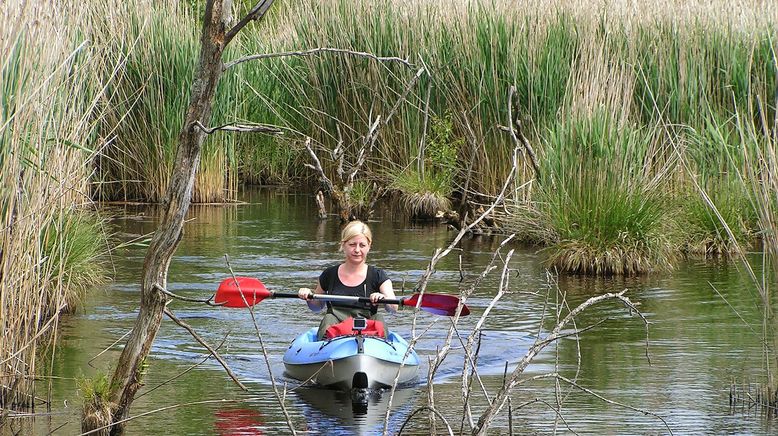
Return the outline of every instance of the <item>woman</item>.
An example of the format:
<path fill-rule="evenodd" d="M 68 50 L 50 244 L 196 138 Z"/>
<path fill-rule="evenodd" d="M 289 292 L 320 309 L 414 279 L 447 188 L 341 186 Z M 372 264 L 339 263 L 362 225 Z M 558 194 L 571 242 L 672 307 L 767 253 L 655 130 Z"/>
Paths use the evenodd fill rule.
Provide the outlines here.
<path fill-rule="evenodd" d="M 372 303 L 344 303 L 326 302 L 327 310 L 320 324 L 318 335 L 319 340 L 323 339 L 328 328 L 350 317 L 362 317 L 383 322 L 383 316 L 377 313 L 377 303 L 384 298 L 395 299 L 391 281 L 384 270 L 368 265 L 366 259 L 372 245 L 372 232 L 366 224 L 357 220 L 346 225 L 342 231 L 340 249 L 345 255 L 345 262 L 325 269 L 319 277 L 317 287 L 312 291 L 307 288 L 301 288 L 298 292 L 298 297 L 307 301 L 312 311 L 319 312 L 326 306 L 323 301 L 310 299 L 313 294 L 323 294 L 368 297 Z M 386 304 L 386 310 L 393 313 L 397 310 L 397 305 Z"/>

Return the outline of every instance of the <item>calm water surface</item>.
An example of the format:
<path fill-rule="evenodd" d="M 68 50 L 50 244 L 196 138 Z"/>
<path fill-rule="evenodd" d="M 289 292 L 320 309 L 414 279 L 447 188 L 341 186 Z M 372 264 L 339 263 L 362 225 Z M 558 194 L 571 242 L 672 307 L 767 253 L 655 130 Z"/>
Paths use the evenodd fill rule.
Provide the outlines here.
<path fill-rule="evenodd" d="M 759 381 L 762 354 L 758 338 L 735 313 L 758 328 L 759 320 L 747 276 L 729 262 L 687 261 L 670 274 L 632 280 L 559 278 L 559 288 L 572 306 L 600 293 L 626 289 L 650 322 L 650 362 L 646 355 L 645 328 L 641 320 L 613 301 L 596 307 L 577 319 L 580 328 L 607 318 L 607 322 L 584 334 L 579 348 L 571 338 L 544 352 L 527 371 L 526 377 L 553 371 L 556 364 L 565 376 L 575 378 L 579 352 L 581 364 L 576 383 L 622 405 L 610 404 L 569 386 L 561 385 L 562 418 L 557 420 L 549 405 L 557 402 L 552 380 L 528 382 L 513 393 L 512 405 L 541 400 L 514 411 L 513 428 L 516 434 L 568 433 L 589 434 L 668 434 L 667 429 L 659 418 L 624 408 L 624 404 L 662 417 L 674 434 L 772 434 L 773 422 L 747 413 L 729 411 L 730 381 Z M 319 317 L 298 300 L 266 300 L 256 307 L 256 321 L 270 360 L 267 368 L 250 314 L 245 310 L 226 309 L 176 301 L 169 307 L 213 345 L 221 344 L 220 353 L 251 391 L 242 393 L 212 359 L 201 364 L 207 353 L 183 330 L 166 318 L 151 355 L 145 383 L 131 411 L 134 415 L 177 404 L 183 405 L 129 422 L 128 434 L 290 434 L 270 382 L 295 387 L 295 382 L 284 377 L 281 356 L 293 337 L 318 323 Z M 247 191 L 244 205 L 193 207 L 183 240 L 170 268 L 169 290 L 188 297 L 207 298 L 229 274 L 225 254 L 236 274 L 260 278 L 272 290 L 291 292 L 302 286 L 313 287 L 320 270 L 339 261 L 337 219 L 319 222 L 311 196 L 268 190 Z M 78 434 L 80 401 L 73 378 L 111 371 L 120 350 L 115 347 L 95 358 L 130 329 L 137 312 L 138 284 L 145 247 L 129 246 L 114 252 L 115 281 L 89 295 L 80 312 L 64 321 L 52 369 L 52 415 L 30 422 L 15 420 L 14 429 L 23 433 Z M 492 396 L 501 382 L 507 360 L 511 370 L 537 335 L 554 325 L 541 319 L 550 283 L 534 248 L 515 247 L 509 293 L 498 303 L 485 323 L 478 363 L 484 386 L 473 391 L 474 414 L 483 410 L 486 395 Z M 376 237 L 369 261 L 388 270 L 396 288 L 410 288 L 421 276 L 436 247 L 446 247 L 455 234 L 440 226 L 407 224 L 383 212 L 371 223 Z M 354 411 L 347 396 L 327 390 L 302 388 L 287 394 L 287 409 L 297 432 L 311 434 L 376 434 L 383 429 L 389 395 L 372 398 L 367 411 Z M 502 239 L 483 237 L 464 241 L 461 249 L 442 261 L 427 291 L 453 294 L 480 274 Z M 423 360 L 419 385 L 397 391 L 389 417 L 389 428 L 396 432 L 414 410 L 426 404 L 427 360 L 444 341 L 449 319 L 423 313 L 417 319 L 418 330 L 431 326 L 416 348 Z M 436 406 L 457 433 L 462 425 L 461 374 L 463 353 L 458 342 L 434 380 Z M 140 237 L 154 230 L 156 209 L 143 206 L 109 207 L 118 237 L 125 241 Z M 490 302 L 499 282 L 499 269 L 487 279 L 468 302 L 473 314 L 459 325 L 462 336 L 467 335 Z M 389 326 L 407 337 L 412 330 L 412 313 L 405 311 L 388 318 Z M 427 433 L 426 415 L 420 414 L 405 427 L 409 434 Z M 489 434 L 508 434 L 507 412 L 501 413 Z M 47 383 L 39 383 L 39 396 L 46 396 Z M 194 402 L 223 399 L 228 401 L 189 405 Z M 459 262 L 466 275 L 460 286 Z"/>

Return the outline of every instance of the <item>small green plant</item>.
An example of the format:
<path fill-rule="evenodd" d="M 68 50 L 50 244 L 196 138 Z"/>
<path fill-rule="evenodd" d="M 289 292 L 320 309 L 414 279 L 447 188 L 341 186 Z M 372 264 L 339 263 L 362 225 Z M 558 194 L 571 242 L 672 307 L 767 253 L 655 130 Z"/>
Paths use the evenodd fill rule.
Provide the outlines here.
<path fill-rule="evenodd" d="M 101 428 L 111 422 L 111 404 L 109 400 L 111 384 L 109 376 L 103 373 L 99 373 L 94 378 L 87 378 L 85 377 L 77 379 L 77 386 L 83 399 L 82 422 L 82 432 L 88 432 L 98 430 L 94 434 L 107 436 L 111 431 L 107 428 Z"/>
<path fill-rule="evenodd" d="M 447 174 L 436 174 L 427 173 L 423 175 L 416 171 L 411 170 L 398 174 L 390 187 L 400 192 L 402 207 L 410 216 L 423 219 L 435 217 L 438 211 L 448 211 L 451 207 L 450 197 L 452 190 L 451 181 Z"/>
<path fill-rule="evenodd" d="M 110 379 L 106 373 L 99 373 L 92 378 L 81 377 L 76 380 L 77 387 L 85 401 L 94 402 L 106 400 L 110 393 Z"/>
<path fill-rule="evenodd" d="M 736 245 L 724 227 L 722 220 L 726 223 L 735 240 L 743 246 L 753 242 L 754 234 L 753 230 L 756 226 L 754 210 L 745 192 L 738 185 L 724 181 L 710 186 L 706 191 L 710 201 L 716 209 L 718 215 L 711 209 L 711 205 L 697 193 L 684 197 L 683 206 L 679 208 L 683 213 L 685 241 L 681 247 L 688 253 L 710 255 L 730 254 L 736 250 Z"/>
<path fill-rule="evenodd" d="M 463 138 L 456 138 L 454 134 L 454 128 L 451 114 L 448 112 L 441 117 L 432 117 L 430 121 L 430 133 L 422 161 L 424 172 L 430 171 L 435 176 L 442 180 L 452 180 L 457 168 L 457 157 L 458 151 L 464 142 Z"/>
<path fill-rule="evenodd" d="M 463 139 L 455 137 L 452 118 L 450 112 L 441 117 L 433 117 L 430 122 L 430 133 L 425 147 L 420 154 L 417 168 L 404 171 L 395 176 L 391 184 L 391 188 L 399 192 L 402 207 L 411 217 L 425 219 L 431 218 L 441 211 L 447 211 L 452 207 L 449 198 L 453 191 L 454 179 L 456 175 L 458 150 L 463 145 Z"/>

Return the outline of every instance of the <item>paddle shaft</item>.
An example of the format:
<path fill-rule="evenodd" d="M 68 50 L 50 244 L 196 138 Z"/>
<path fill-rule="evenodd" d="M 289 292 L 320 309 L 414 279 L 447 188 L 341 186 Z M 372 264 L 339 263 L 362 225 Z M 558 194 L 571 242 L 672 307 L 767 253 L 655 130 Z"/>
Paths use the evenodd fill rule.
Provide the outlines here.
<path fill-rule="evenodd" d="M 311 299 L 324 301 L 350 303 L 356 302 L 365 303 L 371 303 L 370 298 L 366 297 L 347 296 L 319 294 L 311 294 Z M 270 291 L 270 298 L 299 298 L 298 294 L 294 293 L 288 293 L 276 292 Z M 391 304 L 404 305 L 404 298 L 398 299 L 389 299 L 385 298 L 378 301 L 376 304 Z"/>

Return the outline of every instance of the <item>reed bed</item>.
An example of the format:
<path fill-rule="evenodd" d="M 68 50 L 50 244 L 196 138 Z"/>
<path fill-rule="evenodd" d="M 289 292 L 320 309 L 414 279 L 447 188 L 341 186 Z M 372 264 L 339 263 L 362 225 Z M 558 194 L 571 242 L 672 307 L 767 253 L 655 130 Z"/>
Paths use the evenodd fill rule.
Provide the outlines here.
<path fill-rule="evenodd" d="M 617 92 L 609 88 L 598 88 L 578 80 L 581 70 L 616 63 L 622 75 L 631 76 L 632 93 L 621 102 L 637 122 L 701 123 L 710 110 L 724 118 L 753 103 L 752 95 L 769 94 L 775 73 L 770 38 L 777 9 L 769 2 L 740 2 L 740 10 L 725 2 L 607 2 L 593 9 L 589 2 L 455 2 L 444 6 L 437 2 L 421 1 L 409 3 L 335 0 L 285 7 L 278 24 L 284 30 L 270 41 L 257 41 L 257 51 L 272 52 L 330 46 L 383 55 L 396 55 L 416 62 L 419 55 L 429 67 L 433 84 L 430 107 L 436 115 L 449 111 L 457 117 L 458 137 L 466 138 L 466 126 L 472 127 L 483 146 L 476 155 L 477 186 L 484 192 L 495 192 L 510 167 L 510 141 L 495 126 L 506 121 L 506 90 L 511 83 L 517 86 L 520 105 L 534 140 L 538 140 L 546 128 L 564 120 L 560 115 L 576 94 L 591 98 L 580 89 Z M 384 114 L 403 85 L 394 79 L 402 71 L 351 58 L 325 55 L 263 64 L 270 72 L 265 75 L 284 79 L 265 95 L 271 105 L 299 130 L 316 134 L 321 142 L 333 148 L 336 141 L 335 124 L 347 132 L 347 144 L 364 132 L 369 115 Z M 399 169 L 410 165 L 416 155 L 422 132 L 421 112 L 426 86 L 421 84 L 412 91 L 404 122 L 390 127 L 379 145 L 379 155 L 392 158 Z M 583 46 L 592 40 L 607 48 L 595 51 Z"/>
<path fill-rule="evenodd" d="M 69 14 L 55 14 L 56 7 L 32 2 L 11 2 L 0 13 L 0 186 L 0 215 L 2 219 L 2 244 L 0 250 L 0 408 L 34 408 L 39 401 L 35 394 L 34 376 L 47 368 L 37 358 L 54 345 L 60 313 L 74 308 L 86 289 L 102 280 L 104 274 L 98 258 L 105 246 L 101 221 L 87 207 L 90 203 L 90 163 L 100 145 L 95 135 L 95 126 L 99 118 L 98 101 L 101 83 L 95 80 L 101 60 L 93 56 L 92 47 L 77 30 L 96 10 L 87 10 L 66 2 L 56 5 L 69 9 Z"/>

